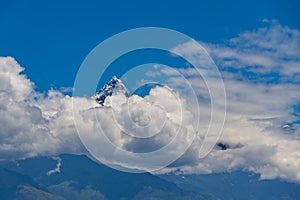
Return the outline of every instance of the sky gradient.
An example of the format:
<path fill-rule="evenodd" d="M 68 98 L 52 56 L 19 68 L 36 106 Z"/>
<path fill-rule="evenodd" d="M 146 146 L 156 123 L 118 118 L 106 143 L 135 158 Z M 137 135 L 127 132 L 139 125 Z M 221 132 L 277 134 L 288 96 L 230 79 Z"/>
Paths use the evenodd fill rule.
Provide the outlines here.
<path fill-rule="evenodd" d="M 187 1 L 183 3 L 178 1 L 153 1 L 149 2 L 131 1 L 127 3 L 120 1 L 91 1 L 84 3 L 65 1 L 11 1 L 3 2 L 0 17 L 1 28 L 0 35 L 0 55 L 5 56 L 14 56 L 21 65 L 26 68 L 25 74 L 36 83 L 37 90 L 44 91 L 50 88 L 72 87 L 78 68 L 86 56 L 95 46 L 109 37 L 122 31 L 139 27 L 153 26 L 169 28 L 182 32 L 199 41 L 214 43 L 221 43 L 231 38 L 236 37 L 239 33 L 262 26 L 263 19 L 276 20 L 287 26 L 300 29 L 300 23 L 297 17 L 300 9 L 299 1 L 240 1 L 236 0 L 226 1 Z"/>
<path fill-rule="evenodd" d="M 150 3 L 114 1 L 107 2 L 95 1 L 84 2 L 36 1 L 2 2 L 3 10 L 0 14 L 0 78 L 1 84 L 0 109 L 0 152 L 2 161 L 15 160 L 44 155 L 56 156 L 62 153 L 87 153 L 76 133 L 73 117 L 77 117 L 77 130 L 82 130 L 91 142 L 94 138 L 90 133 L 96 132 L 94 114 L 88 111 L 97 106 L 92 98 L 71 98 L 70 95 L 78 69 L 83 61 L 92 49 L 107 38 L 120 32 L 134 28 L 151 26 L 169 28 L 186 34 L 203 45 L 220 70 L 226 91 L 227 101 L 227 115 L 222 135 L 219 139 L 219 143 L 205 159 L 199 161 L 199 141 L 194 142 L 181 158 L 167 167 L 156 173 L 167 173 L 179 170 L 187 174 L 206 174 L 239 170 L 245 170 L 259 174 L 261 179 L 280 179 L 292 182 L 300 183 L 300 105 L 300 22 L 297 17 L 300 12 L 300 5 L 298 1 L 222 1 L 187 1 L 183 3 L 168 1 L 154 1 Z M 186 141 L 191 142 L 190 133 L 199 132 L 199 138 L 204 138 L 206 126 L 212 114 L 209 109 L 211 104 L 209 91 L 195 70 L 181 64 L 177 68 L 180 73 L 186 76 L 201 104 L 202 120 L 198 129 L 194 129 L 196 106 L 186 101 L 181 93 L 175 94 L 165 87 L 156 87 L 146 97 L 113 95 L 109 100 L 118 104 L 107 103 L 107 109 L 96 108 L 98 118 L 103 120 L 103 129 L 113 143 L 129 151 L 141 152 L 166 145 L 174 136 L 180 123 L 186 128 Z M 155 107 L 155 120 L 147 131 L 154 131 L 165 119 L 166 125 L 162 130 L 162 135 L 141 144 L 124 135 L 114 122 L 114 111 L 125 130 L 133 128 L 126 116 L 126 108 L 122 104 L 127 101 L 132 102 L 132 114 L 137 123 L 146 123 L 149 117 L 147 113 L 150 104 Z M 185 81 L 168 68 L 154 65 L 144 73 L 146 78 L 164 77 L 166 83 L 179 88 Z M 193 59 L 193 63 L 202 62 L 194 58 L 198 51 L 189 41 L 175 47 L 174 51 Z M 134 51 L 133 58 L 118 60 L 113 64 L 128 66 L 145 63 L 145 55 Z M 134 163 L 135 156 L 131 162 L 125 163 L 124 167 L 148 170 L 146 166 Z M 222 117 L 223 111 L 219 99 L 215 98 L 217 103 L 213 114 L 218 117 Z M 104 149 L 105 158 L 116 164 L 122 156 L 110 158 L 111 149 Z M 150 52 L 151 61 L 162 60 L 167 57 L 160 57 L 159 52 Z M 110 79 L 114 72 L 121 73 L 113 70 L 106 74 L 99 87 Z M 85 111 L 83 116 L 81 110 L 71 110 L 74 100 Z M 185 149 L 180 142 L 174 150 Z M 166 109 L 152 105 L 155 101 Z M 213 83 L 212 88 L 221 89 Z M 183 121 L 177 116 L 185 116 Z"/>

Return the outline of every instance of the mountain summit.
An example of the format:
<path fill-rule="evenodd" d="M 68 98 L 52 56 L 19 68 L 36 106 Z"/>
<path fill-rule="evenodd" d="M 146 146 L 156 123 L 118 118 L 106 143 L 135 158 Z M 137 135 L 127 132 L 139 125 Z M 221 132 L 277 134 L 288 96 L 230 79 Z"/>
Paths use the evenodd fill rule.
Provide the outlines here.
<path fill-rule="evenodd" d="M 111 96 L 114 94 L 122 93 L 126 95 L 128 98 L 129 94 L 128 90 L 126 87 L 120 79 L 119 79 L 115 76 L 113 76 L 111 80 L 100 89 L 99 92 L 96 93 L 95 98 L 95 99 L 99 104 L 104 105 L 104 100 L 105 102 L 106 97 Z"/>

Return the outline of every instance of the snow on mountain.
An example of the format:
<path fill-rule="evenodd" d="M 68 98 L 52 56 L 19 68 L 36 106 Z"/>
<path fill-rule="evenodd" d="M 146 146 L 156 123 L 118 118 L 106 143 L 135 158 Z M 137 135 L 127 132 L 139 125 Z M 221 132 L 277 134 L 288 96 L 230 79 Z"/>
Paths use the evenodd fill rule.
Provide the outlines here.
<path fill-rule="evenodd" d="M 96 93 L 95 98 L 95 99 L 99 104 L 104 105 L 105 100 L 108 96 L 112 96 L 114 94 L 121 93 L 125 94 L 125 96 L 129 97 L 129 92 L 125 85 L 124 85 L 122 81 L 115 76 L 113 76 L 111 80 L 100 89 L 99 92 Z"/>

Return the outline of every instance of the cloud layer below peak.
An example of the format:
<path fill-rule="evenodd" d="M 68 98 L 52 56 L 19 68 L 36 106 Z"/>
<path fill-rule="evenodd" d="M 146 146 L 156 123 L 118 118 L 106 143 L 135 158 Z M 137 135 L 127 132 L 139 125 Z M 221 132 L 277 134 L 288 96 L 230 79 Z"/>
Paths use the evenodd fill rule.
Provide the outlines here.
<path fill-rule="evenodd" d="M 197 139 L 179 160 L 156 173 L 164 173 L 180 169 L 184 173 L 212 173 L 239 169 L 251 171 L 260 174 L 262 179 L 270 179 L 279 178 L 300 183 L 300 135 L 298 110 L 294 107 L 300 104 L 300 55 L 300 31 L 283 26 L 273 20 L 265 27 L 252 31 L 245 32 L 223 44 L 202 44 L 207 48 L 221 70 L 226 88 L 227 100 L 227 117 L 223 133 L 216 146 L 208 156 L 203 159 L 198 158 L 200 143 Z M 102 120 L 105 130 L 110 133 L 109 138 L 112 142 L 129 151 L 146 152 L 165 145 L 174 135 L 178 124 L 182 124 L 186 127 L 194 126 L 193 117 L 195 113 L 184 105 L 180 111 L 177 104 L 165 104 L 164 100 L 170 95 L 166 88 L 156 88 L 146 97 L 131 96 L 129 98 L 117 95 L 110 98 L 113 102 L 131 101 L 134 105 L 131 114 L 136 123 L 142 127 L 149 124 L 149 102 L 158 102 L 169 109 L 167 113 L 159 107 L 152 107 L 157 115 L 148 128 L 149 133 L 159 128 L 159 123 L 167 118 L 167 124 L 161 137 L 155 137 L 147 141 L 132 140 L 128 135 L 124 136 L 123 132 L 138 129 L 131 125 L 126 117 L 126 109 L 118 104 L 108 106 L 104 109 L 100 109 L 93 99 L 81 98 L 73 98 L 51 89 L 46 95 L 34 91 L 34 83 L 21 73 L 23 70 L 13 57 L 0 57 L 0 161 L 14 160 L 43 155 L 55 156 L 64 153 L 87 153 L 80 140 L 74 124 L 72 105 L 72 100 L 79 101 L 82 107 L 97 108 L 98 119 Z M 209 102 L 204 101 L 208 98 L 206 85 L 200 83 L 191 69 L 182 68 L 178 70 L 187 77 L 194 88 L 199 88 L 197 95 L 200 101 L 205 104 L 201 108 L 203 122 L 207 122 L 210 117 Z M 155 71 L 148 71 L 148 75 L 163 74 L 171 77 L 165 81 L 171 84 L 180 84 L 180 79 L 164 70 L 155 67 Z M 88 131 L 93 131 L 97 125 L 93 118 L 86 117 L 77 125 Z M 114 118 L 112 111 L 117 113 L 118 119 L 122 127 L 110 126 Z M 192 54 L 194 49 L 188 49 L 188 44 L 181 50 Z M 183 111 L 185 118 L 183 123 L 177 118 Z M 216 109 L 213 115 L 220 115 L 221 110 Z M 200 130 L 188 129 L 196 132 Z M 147 134 L 147 130 L 140 133 Z"/>

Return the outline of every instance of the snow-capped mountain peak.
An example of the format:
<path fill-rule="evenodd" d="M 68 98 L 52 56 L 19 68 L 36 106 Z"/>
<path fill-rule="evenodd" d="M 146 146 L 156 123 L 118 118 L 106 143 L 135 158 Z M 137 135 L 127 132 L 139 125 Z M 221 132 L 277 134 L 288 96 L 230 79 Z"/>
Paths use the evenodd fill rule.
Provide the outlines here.
<path fill-rule="evenodd" d="M 111 96 L 114 94 L 121 93 L 123 93 L 125 96 L 129 96 L 129 94 L 128 90 L 121 80 L 119 79 L 115 76 L 113 76 L 111 80 L 100 89 L 95 96 L 95 99 L 99 104 L 104 105 L 104 100 L 105 102 L 106 97 Z"/>

